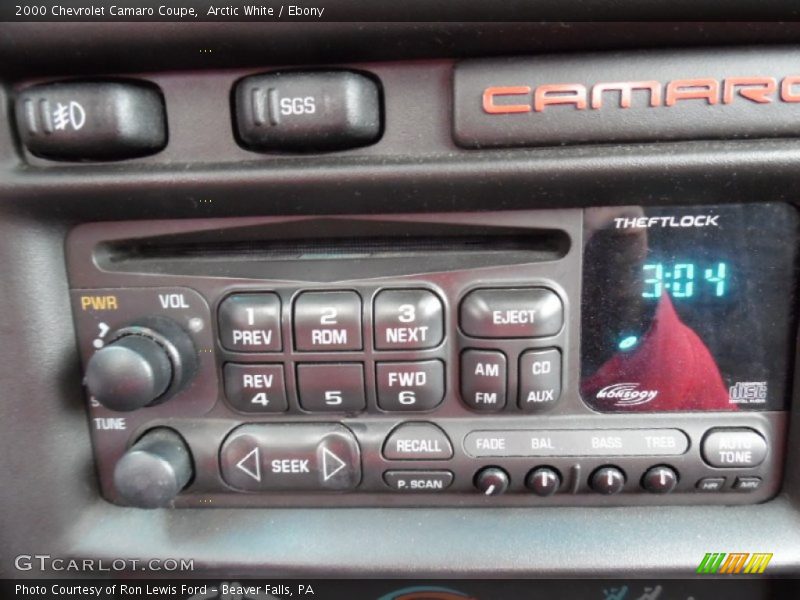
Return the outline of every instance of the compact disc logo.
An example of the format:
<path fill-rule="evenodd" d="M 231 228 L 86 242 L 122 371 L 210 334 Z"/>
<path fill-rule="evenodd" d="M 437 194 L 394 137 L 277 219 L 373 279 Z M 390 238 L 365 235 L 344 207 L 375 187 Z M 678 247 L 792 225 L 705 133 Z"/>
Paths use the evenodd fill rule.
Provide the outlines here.
<path fill-rule="evenodd" d="M 477 600 L 476 598 L 448 588 L 431 586 L 419 586 L 401 589 L 382 596 L 377 600 Z"/>
<path fill-rule="evenodd" d="M 647 403 L 656 398 L 658 394 L 658 390 L 639 390 L 640 383 L 619 383 L 607 386 L 598 391 L 596 395 L 596 399 L 609 400 L 615 400 L 613 406 L 622 407 L 634 406 Z"/>

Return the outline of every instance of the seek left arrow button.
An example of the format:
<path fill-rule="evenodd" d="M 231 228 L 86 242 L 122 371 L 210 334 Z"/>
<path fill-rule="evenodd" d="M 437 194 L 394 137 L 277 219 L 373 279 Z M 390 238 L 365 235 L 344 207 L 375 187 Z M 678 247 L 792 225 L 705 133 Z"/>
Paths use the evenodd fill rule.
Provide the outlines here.
<path fill-rule="evenodd" d="M 260 457 L 259 448 L 255 447 L 243 458 L 238 462 L 236 463 L 236 467 L 252 478 L 257 482 L 261 482 Z"/>

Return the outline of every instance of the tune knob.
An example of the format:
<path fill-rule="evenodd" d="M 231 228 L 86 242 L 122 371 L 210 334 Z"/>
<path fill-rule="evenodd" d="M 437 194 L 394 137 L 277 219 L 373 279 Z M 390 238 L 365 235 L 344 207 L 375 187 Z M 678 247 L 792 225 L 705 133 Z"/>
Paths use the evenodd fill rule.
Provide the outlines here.
<path fill-rule="evenodd" d="M 114 471 L 114 483 L 119 494 L 127 505 L 143 508 L 156 508 L 169 506 L 176 496 L 191 480 L 193 473 L 191 454 L 183 439 L 173 430 L 166 428 L 157 428 L 147 432 L 126 452 L 116 465 Z"/>
<path fill-rule="evenodd" d="M 87 364 L 84 382 L 91 396 L 102 405 L 113 410 L 126 412 L 162 402 L 184 387 L 194 374 L 197 366 L 197 355 L 191 338 L 176 322 L 164 317 L 152 317 L 112 333 L 108 344 L 94 353 Z"/>

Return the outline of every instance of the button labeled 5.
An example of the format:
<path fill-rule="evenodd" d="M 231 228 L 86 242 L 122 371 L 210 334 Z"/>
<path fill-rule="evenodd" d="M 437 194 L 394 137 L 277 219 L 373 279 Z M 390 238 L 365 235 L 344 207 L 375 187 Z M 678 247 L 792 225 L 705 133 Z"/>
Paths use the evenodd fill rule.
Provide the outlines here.
<path fill-rule="evenodd" d="M 300 405 L 303 409 L 316 412 L 349 412 L 362 410 L 366 407 L 363 365 L 355 363 L 346 364 L 299 364 L 297 370 Z"/>

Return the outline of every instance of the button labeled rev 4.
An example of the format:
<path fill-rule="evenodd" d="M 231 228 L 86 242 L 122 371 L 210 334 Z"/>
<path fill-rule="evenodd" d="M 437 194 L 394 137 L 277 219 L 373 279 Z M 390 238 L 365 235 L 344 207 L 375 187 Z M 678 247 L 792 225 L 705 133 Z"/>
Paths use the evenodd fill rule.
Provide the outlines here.
<path fill-rule="evenodd" d="M 223 477 L 228 484 L 237 489 L 248 491 L 318 490 L 350 490 L 357 486 L 361 478 L 360 452 L 356 439 L 350 430 L 339 424 L 316 423 L 312 424 L 284 424 L 244 425 L 232 431 L 219 451 Z"/>
<path fill-rule="evenodd" d="M 273 413 L 286 411 L 288 407 L 283 364 L 235 364 L 229 363 L 224 366 L 224 384 L 226 396 L 230 404 L 236 409 L 243 412 Z"/>
<path fill-rule="evenodd" d="M 440 344 L 443 338 L 443 308 L 441 300 L 432 292 L 425 290 L 384 290 L 376 296 L 374 310 L 375 332 L 375 348 L 380 349 L 419 349 L 432 348 Z"/>

